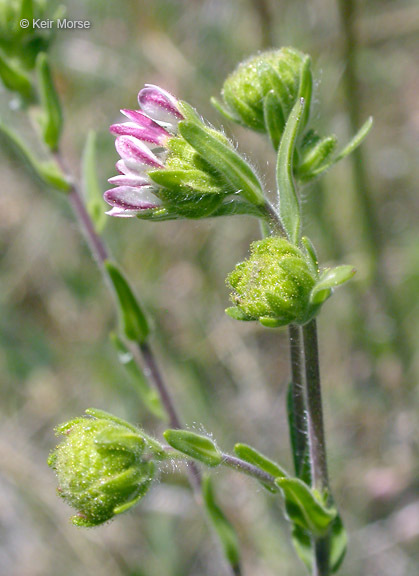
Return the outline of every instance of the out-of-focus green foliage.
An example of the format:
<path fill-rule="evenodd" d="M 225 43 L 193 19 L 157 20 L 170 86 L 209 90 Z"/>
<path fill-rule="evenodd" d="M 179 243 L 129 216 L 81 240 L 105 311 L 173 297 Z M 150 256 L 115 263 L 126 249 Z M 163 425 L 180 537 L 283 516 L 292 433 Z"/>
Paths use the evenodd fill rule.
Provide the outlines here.
<path fill-rule="evenodd" d="M 166 477 L 133 512 L 86 535 L 71 527 L 44 459 L 55 443 L 50 430 L 59 422 L 81 413 L 87 405 L 97 405 L 144 426 L 158 436 L 166 427 L 144 413 L 108 338 L 117 321 L 114 305 L 79 234 L 65 198 L 33 182 L 2 146 L 2 208 L 0 220 L 0 368 L 1 380 L 0 425 L 0 555 L 3 572 L 12 576 L 55 576 L 59 564 L 60 574 L 170 576 L 221 576 L 221 566 L 214 560 L 216 549 L 182 475 L 168 468 Z M 343 143 L 351 137 L 342 85 L 345 72 L 341 28 L 334 2 L 211 0 L 192 2 L 167 0 L 118 2 L 78 1 L 67 4 L 67 17 L 92 21 L 91 30 L 57 30 L 50 58 L 65 117 L 62 146 L 73 173 L 79 174 L 79 162 L 88 130 L 97 130 L 96 162 L 103 191 L 118 159 L 107 127 L 119 118 L 119 109 L 136 106 L 136 94 L 145 82 L 159 84 L 195 106 L 217 127 L 221 125 L 253 162 L 268 189 L 274 189 L 275 156 L 265 138 L 229 124 L 210 106 L 210 96 L 218 96 L 224 80 L 240 61 L 265 47 L 267 25 L 276 48 L 290 44 L 313 57 L 313 124 L 320 134 L 335 133 Z M 419 377 L 417 359 L 404 375 L 394 339 L 394 318 L 387 315 L 372 283 L 373 259 L 364 240 L 364 223 L 358 214 L 350 158 L 338 164 L 318 184 L 302 189 L 308 215 L 302 227 L 317 246 L 321 263 L 351 262 L 359 273 L 323 309 L 319 323 L 326 426 L 333 492 L 351 541 L 342 573 L 357 576 L 415 576 L 417 572 L 417 423 L 418 399 L 412 387 Z M 154 340 L 163 370 L 186 422 L 198 432 L 212 432 L 226 451 L 239 441 L 258 447 L 264 454 L 292 470 L 285 405 L 288 369 L 287 333 L 268 331 L 256 323 L 238 324 L 223 314 L 229 300 L 224 277 L 247 254 L 249 243 L 260 236 L 255 218 L 157 223 L 111 220 L 105 232 L 116 260 L 130 279 L 154 326 Z M 413 1 L 381 2 L 357 2 L 359 105 L 361 119 L 374 115 L 374 128 L 362 146 L 376 213 L 381 225 L 386 273 L 397 299 L 404 327 L 414 348 L 419 338 L 417 204 L 418 164 L 413 150 L 417 129 L 417 6 Z M 217 499 L 238 533 L 246 572 L 266 576 L 282 573 L 303 576 L 305 568 L 296 564 L 288 528 L 270 494 L 242 476 L 224 471 L 217 473 Z M 13 124 L 31 148 L 32 134 L 16 105 L 13 93 L 0 93 L 0 116 Z M 270 10 L 269 20 L 261 20 L 263 4 Z"/>

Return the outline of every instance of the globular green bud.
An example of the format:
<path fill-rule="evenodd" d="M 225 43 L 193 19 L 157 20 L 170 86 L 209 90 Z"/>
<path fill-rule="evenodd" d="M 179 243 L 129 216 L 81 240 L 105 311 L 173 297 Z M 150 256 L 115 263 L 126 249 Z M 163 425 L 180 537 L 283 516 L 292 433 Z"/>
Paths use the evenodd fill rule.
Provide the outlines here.
<path fill-rule="evenodd" d="M 231 299 L 235 306 L 227 309 L 226 313 L 234 319 L 245 321 L 259 320 L 262 325 L 269 327 L 285 326 L 291 323 L 303 325 L 312 319 L 318 312 L 321 306 L 332 294 L 334 289 L 352 278 L 356 270 L 349 264 L 319 271 L 315 252 L 308 238 L 301 239 L 304 252 L 284 238 L 276 237 L 269 237 L 251 244 L 251 256 L 246 260 L 238 264 L 234 270 L 227 276 L 227 284 L 232 290 Z"/>
<path fill-rule="evenodd" d="M 222 93 L 224 105 L 213 99 L 213 103 L 224 116 L 251 129 L 269 134 L 275 148 L 277 148 L 286 123 L 293 107 L 298 99 L 304 98 L 306 103 L 304 125 L 307 123 L 310 109 L 312 86 L 311 62 L 308 56 L 293 48 L 286 47 L 279 50 L 264 52 L 240 64 L 224 83 Z"/>
<path fill-rule="evenodd" d="M 59 483 L 58 493 L 68 504 L 78 511 L 72 518 L 73 525 L 91 527 L 104 523 L 116 515 L 128 510 L 142 498 L 148 490 L 153 479 L 155 467 L 150 454 L 145 454 L 149 447 L 141 432 L 128 423 L 104 412 L 91 410 L 90 414 L 97 414 L 101 417 L 82 417 L 74 419 L 56 428 L 57 435 L 64 435 L 65 438 L 50 455 L 48 463 L 56 472 Z"/>
<path fill-rule="evenodd" d="M 164 436 L 170 446 L 190 457 L 203 463 L 208 466 L 218 466 L 222 461 L 222 454 L 212 439 L 206 436 L 201 435 L 188 430 L 169 429 L 164 432 Z"/>
<path fill-rule="evenodd" d="M 286 240 L 278 237 L 272 237 L 252 243 L 250 258 L 237 265 L 234 271 L 230 273 L 227 279 L 227 283 L 232 289 L 231 299 L 236 306 L 226 310 L 227 314 L 239 320 L 259 320 L 263 325 L 274 327 L 286 325 L 290 323 L 305 324 L 315 315 L 320 306 L 310 303 L 310 294 L 316 282 L 316 277 L 301 251 Z"/>

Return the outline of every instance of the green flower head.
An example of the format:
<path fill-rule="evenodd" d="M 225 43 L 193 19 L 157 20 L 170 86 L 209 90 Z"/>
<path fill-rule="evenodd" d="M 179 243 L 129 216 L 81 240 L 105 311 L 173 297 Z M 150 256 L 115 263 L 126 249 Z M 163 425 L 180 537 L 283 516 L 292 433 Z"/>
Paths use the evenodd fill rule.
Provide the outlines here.
<path fill-rule="evenodd" d="M 252 243 L 250 258 L 238 264 L 234 271 L 230 273 L 227 279 L 227 283 L 232 290 L 231 299 L 235 306 L 227 309 L 227 313 L 234 318 L 242 320 L 259 320 L 262 324 L 270 326 L 280 326 L 292 323 L 304 324 L 316 313 L 318 306 L 310 304 L 310 295 L 316 281 L 315 275 L 306 261 L 302 252 L 286 240 L 278 237 L 271 237 L 266 239 Z"/>
<path fill-rule="evenodd" d="M 230 75 L 224 83 L 222 92 L 223 104 L 213 99 L 213 103 L 222 114 L 231 120 L 259 132 L 267 132 L 270 136 L 276 149 L 287 120 L 295 103 L 301 98 L 305 98 L 305 111 L 304 126 L 307 121 L 310 107 L 312 81 L 310 57 L 295 49 L 286 47 L 279 50 L 264 52 L 240 64 Z"/>
<path fill-rule="evenodd" d="M 144 454 L 147 444 L 139 430 L 120 419 L 99 411 L 89 410 L 90 414 L 99 416 L 76 418 L 56 428 L 57 435 L 64 435 L 65 438 L 50 455 L 48 463 L 56 472 L 59 483 L 58 494 L 71 506 L 77 510 L 77 514 L 71 518 L 74 525 L 88 527 L 96 526 L 129 509 L 143 497 L 150 487 L 154 473 L 154 462 L 146 460 Z"/>

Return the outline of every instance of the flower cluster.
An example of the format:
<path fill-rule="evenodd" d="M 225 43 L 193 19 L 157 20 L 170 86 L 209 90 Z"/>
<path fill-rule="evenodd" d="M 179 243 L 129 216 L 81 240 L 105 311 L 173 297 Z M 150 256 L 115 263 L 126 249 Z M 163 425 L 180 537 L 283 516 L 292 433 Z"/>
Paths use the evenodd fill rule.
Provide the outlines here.
<path fill-rule="evenodd" d="M 306 323 L 316 312 L 319 307 L 310 303 L 310 295 L 316 281 L 316 275 L 307 262 L 302 252 L 286 240 L 278 237 L 271 237 L 251 244 L 251 255 L 249 259 L 238 264 L 234 271 L 230 273 L 227 279 L 227 283 L 233 290 L 231 299 L 235 306 L 227 309 L 227 313 L 236 319 L 243 320 L 259 320 L 262 324 L 273 327 L 286 325 L 292 322 L 300 324 Z"/>
<path fill-rule="evenodd" d="M 59 482 L 58 493 L 67 503 L 79 512 L 71 518 L 74 525 L 87 527 L 96 526 L 129 509 L 143 497 L 150 487 L 154 474 L 154 463 L 145 459 L 144 454 L 147 444 L 139 430 L 128 423 L 102 411 L 88 410 L 89 417 L 76 418 L 56 428 L 57 435 L 64 435 L 65 439 L 50 455 L 48 463 L 56 472 Z"/>
<path fill-rule="evenodd" d="M 114 216 L 127 217 L 135 216 L 157 220 L 183 217 L 194 218 L 222 215 L 236 211 L 255 213 L 255 207 L 264 203 L 261 184 L 247 163 L 238 155 L 233 146 L 222 133 L 211 128 L 202 121 L 192 108 L 158 86 L 146 85 L 138 94 L 140 110 L 121 110 L 129 121 L 112 125 L 109 130 L 117 136 L 115 146 L 121 158 L 116 165 L 119 174 L 109 180 L 115 187 L 105 192 L 104 200 L 113 207 L 107 214 Z"/>
<path fill-rule="evenodd" d="M 170 94 L 161 88 L 151 85 L 147 85 L 139 92 L 138 99 L 141 110 L 120 110 L 130 121 L 112 125 L 109 130 L 117 136 L 115 147 L 121 158 L 116 165 L 119 175 L 108 180 L 117 187 L 105 192 L 104 198 L 113 208 L 107 214 L 114 216 L 127 217 L 136 215 L 140 211 L 158 208 L 162 203 L 155 193 L 158 187 L 146 173 L 150 170 L 164 168 L 164 164 L 168 154 L 167 144 L 170 137 L 176 133 L 179 120 L 183 119 L 177 100 Z"/>

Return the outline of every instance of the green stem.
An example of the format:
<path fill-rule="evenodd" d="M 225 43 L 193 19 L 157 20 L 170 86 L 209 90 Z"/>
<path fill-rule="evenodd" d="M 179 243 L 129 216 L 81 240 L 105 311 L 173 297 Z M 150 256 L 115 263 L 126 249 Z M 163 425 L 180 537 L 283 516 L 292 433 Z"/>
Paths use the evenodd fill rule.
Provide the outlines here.
<path fill-rule="evenodd" d="M 377 217 L 373 199 L 371 195 L 363 149 L 359 146 L 351 155 L 354 180 L 354 188 L 364 224 L 364 229 L 369 250 L 376 289 L 386 309 L 388 316 L 392 321 L 394 333 L 393 344 L 405 371 L 409 368 L 413 353 L 412 347 L 404 328 L 402 316 L 392 288 L 389 284 L 384 267 L 384 244 L 387 234 L 383 232 Z M 356 56 L 357 38 L 355 25 L 356 13 L 356 0 L 338 0 L 343 36 L 343 46 L 346 69 L 343 79 L 346 102 L 349 113 L 349 120 L 351 131 L 356 133 L 360 124 L 360 88 L 356 71 Z"/>
<path fill-rule="evenodd" d="M 292 414 L 290 431 L 292 439 L 292 447 L 294 459 L 295 472 L 298 477 L 303 479 L 305 461 L 307 453 L 307 429 L 306 412 L 304 394 L 304 383 L 305 379 L 304 370 L 304 360 L 302 356 L 303 348 L 302 343 L 301 328 L 293 323 L 288 326 L 290 349 L 291 372 L 290 409 Z"/>
<path fill-rule="evenodd" d="M 305 395 L 307 414 L 307 422 L 310 466 L 311 472 L 311 486 L 321 494 L 327 496 L 330 504 L 331 498 L 328 477 L 322 405 L 317 332 L 316 320 L 313 319 L 303 327 L 305 374 Z M 313 576 L 328 576 L 330 572 L 330 555 L 329 550 L 330 542 L 329 535 L 312 540 L 314 549 Z"/>

